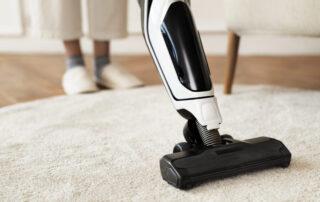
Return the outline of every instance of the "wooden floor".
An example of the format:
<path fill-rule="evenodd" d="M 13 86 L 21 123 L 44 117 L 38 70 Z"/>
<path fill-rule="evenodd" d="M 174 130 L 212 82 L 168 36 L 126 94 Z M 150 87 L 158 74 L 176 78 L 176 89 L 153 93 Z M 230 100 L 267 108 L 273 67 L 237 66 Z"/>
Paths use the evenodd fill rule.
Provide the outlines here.
<path fill-rule="evenodd" d="M 0 107 L 17 103 L 63 94 L 60 82 L 61 76 L 64 71 L 64 59 L 62 55 L 2 55 L 0 57 Z M 265 57 L 261 56 L 257 57 L 246 57 L 240 57 L 236 77 L 236 83 L 251 84 L 268 84 L 293 87 L 320 90 L 320 56 L 315 56 Z M 149 56 L 117 56 L 113 60 L 127 67 L 129 70 L 140 78 L 148 85 L 160 84 L 159 77 L 152 61 Z M 219 56 L 210 56 L 208 60 L 210 65 L 213 78 L 215 83 L 222 83 L 223 73 L 223 67 L 225 64 L 225 57 Z M 88 64 L 92 63 L 91 58 L 88 56 L 86 60 Z"/>

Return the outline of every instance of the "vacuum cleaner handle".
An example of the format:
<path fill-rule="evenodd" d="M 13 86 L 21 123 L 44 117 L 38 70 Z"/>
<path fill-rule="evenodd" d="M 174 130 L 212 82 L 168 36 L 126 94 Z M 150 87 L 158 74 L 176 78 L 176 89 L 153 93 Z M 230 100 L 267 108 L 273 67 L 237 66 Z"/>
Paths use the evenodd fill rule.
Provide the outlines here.
<path fill-rule="evenodd" d="M 209 130 L 218 129 L 222 121 L 217 102 L 213 92 L 213 87 L 211 81 L 209 68 L 203 48 L 199 33 L 195 25 L 190 9 L 188 0 L 139 0 L 142 16 L 142 28 L 147 45 L 159 72 L 165 86 L 175 108 L 183 117 L 189 120 L 194 119 Z"/>

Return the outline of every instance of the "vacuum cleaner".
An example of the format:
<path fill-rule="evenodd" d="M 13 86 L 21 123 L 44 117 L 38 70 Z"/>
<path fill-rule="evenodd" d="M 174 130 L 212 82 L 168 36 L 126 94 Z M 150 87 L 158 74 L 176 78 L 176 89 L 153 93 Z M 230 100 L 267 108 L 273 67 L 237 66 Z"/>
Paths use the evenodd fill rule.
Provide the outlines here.
<path fill-rule="evenodd" d="M 183 134 L 186 141 L 175 145 L 173 149 L 173 153 L 163 156 L 160 161 L 160 167 L 162 178 L 170 184 L 181 189 L 188 189 L 208 180 L 218 179 L 261 169 L 276 167 L 288 167 L 291 159 L 291 153 L 282 142 L 272 138 L 261 137 L 240 141 L 229 135 L 220 135 L 219 130 L 222 119 L 214 92 L 209 69 L 199 33 L 195 25 L 188 0 L 138 0 L 141 10 L 142 28 L 145 40 L 160 75 L 170 98 L 177 112 L 187 121 L 183 129 Z"/>

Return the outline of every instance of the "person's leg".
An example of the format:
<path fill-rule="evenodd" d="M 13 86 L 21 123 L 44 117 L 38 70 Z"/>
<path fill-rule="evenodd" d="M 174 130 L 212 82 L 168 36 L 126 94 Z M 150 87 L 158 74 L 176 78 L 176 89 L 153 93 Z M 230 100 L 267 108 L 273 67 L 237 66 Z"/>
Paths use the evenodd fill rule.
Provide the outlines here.
<path fill-rule="evenodd" d="M 70 57 L 80 55 L 82 55 L 81 44 L 80 46 L 80 41 L 79 39 L 75 39 L 73 40 L 64 40 L 63 43 L 65 48 L 65 52 L 66 56 Z"/>
<path fill-rule="evenodd" d="M 121 38 L 127 36 L 127 0 L 87 0 L 88 10 L 89 33 L 89 37 L 94 40 L 94 46 L 95 56 L 94 60 L 95 74 L 95 79 L 97 83 L 105 87 L 110 88 L 129 88 L 143 85 L 141 81 L 131 74 L 127 72 L 122 68 L 115 64 L 110 61 L 110 51 L 109 47 L 112 39 L 117 38 Z"/>
<path fill-rule="evenodd" d="M 96 86 L 90 75 L 85 67 L 85 64 L 81 48 L 80 42 L 80 38 L 82 34 L 81 21 L 81 10 L 80 1 L 76 0 L 71 1 L 71 3 L 68 1 L 64 1 L 59 4 L 61 4 L 60 15 L 61 27 L 60 29 L 64 35 L 62 35 L 63 44 L 65 49 L 66 65 L 66 71 L 63 77 L 62 82 L 63 88 L 66 94 L 77 94 L 84 93 L 93 92 L 97 90 Z"/>
<path fill-rule="evenodd" d="M 66 52 L 66 59 L 67 67 L 62 79 L 62 85 L 66 94 L 75 94 L 89 92 L 97 90 L 96 86 L 92 79 L 84 67 L 85 67 L 81 52 L 79 40 L 83 35 L 82 31 L 81 8 L 81 1 L 75 0 L 35 0 L 30 2 L 31 11 L 30 26 L 32 34 L 48 38 L 55 38 L 60 40 L 64 43 Z M 75 67 L 82 67 L 80 68 L 73 68 Z"/>
<path fill-rule="evenodd" d="M 66 65 L 67 69 L 69 69 L 77 67 L 85 67 L 85 65 L 83 57 L 80 43 L 79 39 L 75 39 L 77 40 L 67 40 L 63 41 L 63 42 L 65 49 L 66 61 Z"/>
<path fill-rule="evenodd" d="M 100 85 L 109 88 L 117 89 L 122 88 L 129 88 L 141 86 L 142 82 L 137 78 L 133 75 L 129 73 L 122 68 L 118 65 L 111 63 L 110 56 L 110 41 L 104 41 L 94 40 L 94 74 L 96 82 Z"/>
<path fill-rule="evenodd" d="M 108 41 L 99 41 L 95 40 L 94 43 L 94 74 L 96 78 L 100 78 L 103 68 L 110 64 L 110 42 Z"/>
<path fill-rule="evenodd" d="M 108 41 L 102 41 L 94 40 L 94 55 L 95 57 L 99 57 L 103 56 L 104 57 L 108 57 L 109 59 L 110 55 L 110 42 Z"/>
<path fill-rule="evenodd" d="M 109 41 L 116 38 L 123 38 L 128 35 L 127 28 L 127 4 L 128 6 L 127 0 L 87 0 L 88 16 L 88 36 L 93 39 L 100 41 Z"/>
<path fill-rule="evenodd" d="M 97 88 L 95 84 L 91 78 L 90 77 L 85 67 L 85 64 L 81 48 L 80 42 L 79 38 L 74 40 L 64 40 L 63 43 L 65 48 L 66 62 L 66 66 L 67 68 L 65 73 L 63 77 L 63 87 L 66 94 L 77 94 L 82 93 L 93 92 L 97 90 Z"/>
<path fill-rule="evenodd" d="M 61 40 L 70 40 L 77 39 L 83 36 L 82 30 L 81 9 L 81 1 L 77 0 L 56 0 L 52 1 L 48 0 L 35 0 L 31 1 L 28 1 L 28 15 L 30 15 L 30 22 L 27 23 L 28 29 L 32 35 L 40 37 L 49 38 L 53 38 Z"/>

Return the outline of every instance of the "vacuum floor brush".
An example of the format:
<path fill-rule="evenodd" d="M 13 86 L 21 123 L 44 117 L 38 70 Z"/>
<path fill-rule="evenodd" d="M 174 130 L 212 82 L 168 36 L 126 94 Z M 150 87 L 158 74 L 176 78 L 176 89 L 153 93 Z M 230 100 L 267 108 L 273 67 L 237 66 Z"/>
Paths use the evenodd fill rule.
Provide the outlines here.
<path fill-rule="evenodd" d="M 230 135 L 220 135 L 218 130 L 222 121 L 216 98 L 214 94 L 208 65 L 199 33 L 195 25 L 190 8 L 189 1 L 185 0 L 138 0 L 141 8 L 142 26 L 145 40 L 165 86 L 174 106 L 179 114 L 187 120 L 183 133 L 186 141 L 175 145 L 172 154 L 165 155 L 160 161 L 161 177 L 170 184 L 181 189 L 189 188 L 193 185 L 204 181 L 236 175 L 240 173 L 273 167 L 288 167 L 291 159 L 291 154 L 282 142 L 272 138 L 262 137 L 241 141 L 233 139 Z"/>

